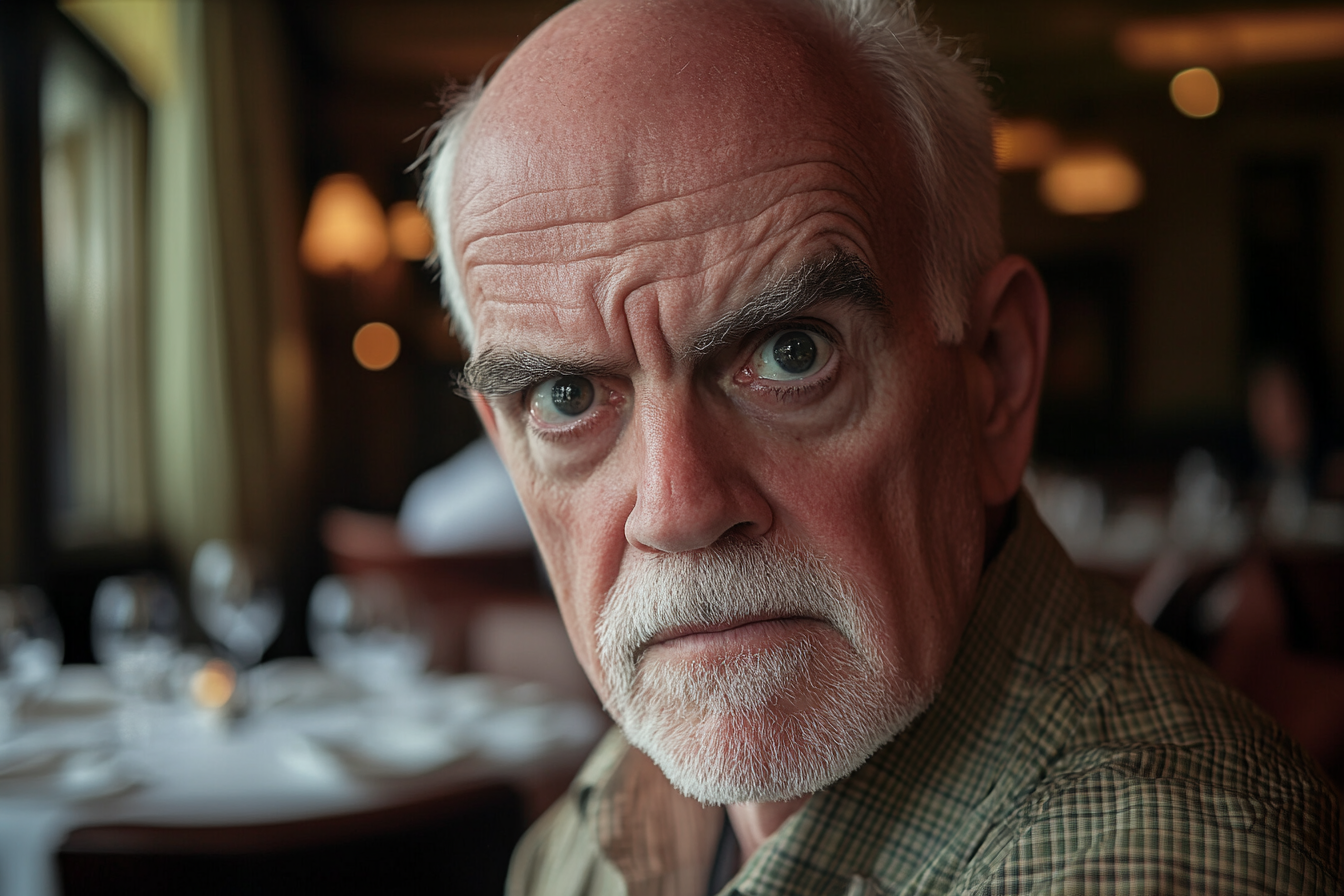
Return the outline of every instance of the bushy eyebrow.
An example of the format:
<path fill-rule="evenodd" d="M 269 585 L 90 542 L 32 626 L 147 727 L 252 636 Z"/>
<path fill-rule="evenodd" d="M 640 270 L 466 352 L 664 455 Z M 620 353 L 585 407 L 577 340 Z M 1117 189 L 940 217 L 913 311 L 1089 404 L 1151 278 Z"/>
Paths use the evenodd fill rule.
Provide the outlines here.
<path fill-rule="evenodd" d="M 732 345 L 750 334 L 787 320 L 817 306 L 832 302 L 844 302 L 865 311 L 880 312 L 887 308 L 886 298 L 873 272 L 863 261 L 847 253 L 837 252 L 828 256 L 806 262 L 750 299 L 741 307 L 725 315 L 711 325 L 684 353 L 690 357 L 701 357 L 725 345 Z"/>
<path fill-rule="evenodd" d="M 849 253 L 838 252 L 807 262 L 750 298 L 743 306 L 719 318 L 681 354 L 687 358 L 702 357 L 762 329 L 787 320 L 817 306 L 832 302 L 844 302 L 865 311 L 880 312 L 887 308 L 887 301 L 874 273 L 864 262 Z M 503 397 L 553 378 L 572 375 L 595 377 L 618 375 L 619 371 L 593 358 L 556 358 L 529 351 L 488 348 L 472 355 L 458 378 L 459 391 L 466 396 L 477 394 L 487 398 Z"/>
<path fill-rule="evenodd" d="M 489 348 L 471 355 L 458 378 L 458 391 L 468 397 L 474 393 L 486 398 L 497 398 L 512 394 L 540 382 L 563 376 L 579 376 L 598 377 L 614 375 L 616 371 L 609 366 L 592 359 L 559 359 L 532 352 Z"/>

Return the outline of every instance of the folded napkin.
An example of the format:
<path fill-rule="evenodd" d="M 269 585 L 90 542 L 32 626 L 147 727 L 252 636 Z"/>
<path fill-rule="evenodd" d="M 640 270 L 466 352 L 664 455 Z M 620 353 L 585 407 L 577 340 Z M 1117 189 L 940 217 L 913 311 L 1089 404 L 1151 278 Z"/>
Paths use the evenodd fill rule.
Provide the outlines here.
<path fill-rule="evenodd" d="M 0 749 L 0 787 L 5 782 L 54 775 L 61 771 L 66 761 L 75 750 L 68 748 L 47 748 L 38 748 Z"/>
<path fill-rule="evenodd" d="M 117 706 L 120 699 L 104 668 L 93 665 L 71 665 L 63 667 L 48 691 L 39 698 L 27 700 L 20 709 L 22 719 L 38 721 L 87 718 L 111 713 Z"/>
<path fill-rule="evenodd" d="M 65 803 L 16 802 L 0 802 L 0 892 L 8 896 L 58 896 L 54 857 L 72 825 L 72 809 Z"/>

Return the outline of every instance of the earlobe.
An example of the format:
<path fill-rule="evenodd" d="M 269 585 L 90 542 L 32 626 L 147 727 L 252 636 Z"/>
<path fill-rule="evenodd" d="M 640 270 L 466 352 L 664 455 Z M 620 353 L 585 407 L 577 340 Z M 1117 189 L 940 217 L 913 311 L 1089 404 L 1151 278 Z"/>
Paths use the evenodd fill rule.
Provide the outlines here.
<path fill-rule="evenodd" d="M 1031 451 L 1043 379 L 1049 327 L 1048 303 L 1043 283 L 1031 263 L 1018 255 L 1002 259 L 982 279 L 972 301 L 971 353 L 973 373 L 968 377 L 976 412 L 980 446 L 979 475 L 983 501 L 989 507 L 1005 504 L 1017 491 Z"/>

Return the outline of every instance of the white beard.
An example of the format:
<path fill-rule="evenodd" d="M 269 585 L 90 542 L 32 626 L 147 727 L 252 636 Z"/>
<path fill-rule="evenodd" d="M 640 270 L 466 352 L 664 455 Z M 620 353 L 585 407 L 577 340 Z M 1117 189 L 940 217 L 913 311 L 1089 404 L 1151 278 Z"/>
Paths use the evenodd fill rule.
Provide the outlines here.
<path fill-rule="evenodd" d="M 882 647 L 877 624 L 851 585 L 812 554 L 770 542 L 732 542 L 696 553 L 651 557 L 634 568 L 624 567 L 606 602 L 598 624 L 598 656 L 608 689 L 607 707 L 633 745 L 647 753 L 679 791 L 706 804 L 783 801 L 814 792 L 853 772 L 882 745 L 901 731 L 932 702 L 936 683 L 908 681 Z M 658 634 L 682 626 L 715 626 L 760 616 L 813 618 L 827 622 L 836 632 L 809 626 L 782 646 L 697 659 L 674 659 L 646 654 L 645 648 Z"/>

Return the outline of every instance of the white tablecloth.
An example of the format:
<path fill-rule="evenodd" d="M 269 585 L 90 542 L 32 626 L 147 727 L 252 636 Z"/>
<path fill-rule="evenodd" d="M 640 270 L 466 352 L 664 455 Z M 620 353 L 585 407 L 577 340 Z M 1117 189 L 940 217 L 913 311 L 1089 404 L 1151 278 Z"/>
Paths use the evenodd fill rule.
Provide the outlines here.
<path fill-rule="evenodd" d="M 549 699 L 539 687 L 482 677 L 424 678 L 412 692 L 392 698 L 364 696 L 322 672 L 313 662 L 290 660 L 256 670 L 252 712 L 232 722 L 182 701 L 147 705 L 132 711 L 121 705 L 96 667 L 66 667 L 50 699 L 21 713 L 7 739 L 0 743 L 0 896 L 56 896 L 53 857 L 71 829 L 98 824 L 217 825 L 271 823 L 350 813 L 391 805 L 487 777 L 536 774 L 550 765 L 572 764 L 593 743 L 606 723 L 590 705 Z"/>

